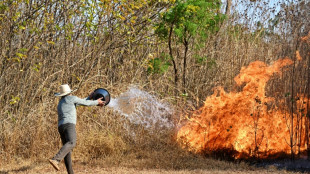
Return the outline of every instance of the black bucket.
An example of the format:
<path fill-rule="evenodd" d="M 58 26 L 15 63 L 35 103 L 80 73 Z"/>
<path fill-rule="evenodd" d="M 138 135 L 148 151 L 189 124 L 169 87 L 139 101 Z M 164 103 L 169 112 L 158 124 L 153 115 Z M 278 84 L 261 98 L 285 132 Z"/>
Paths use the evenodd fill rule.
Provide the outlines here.
<path fill-rule="evenodd" d="M 109 101 L 110 103 L 110 95 L 108 91 L 106 89 L 102 88 L 99 88 L 95 90 L 91 98 L 88 99 L 94 100 L 98 100 L 96 99 L 102 98 L 102 101 L 105 101 L 105 106 L 108 105 Z"/>

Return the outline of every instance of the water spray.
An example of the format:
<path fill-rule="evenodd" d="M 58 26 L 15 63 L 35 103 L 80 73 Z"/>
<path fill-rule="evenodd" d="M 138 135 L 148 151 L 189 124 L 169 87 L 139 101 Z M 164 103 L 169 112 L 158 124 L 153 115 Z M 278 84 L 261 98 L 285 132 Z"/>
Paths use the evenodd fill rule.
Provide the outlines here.
<path fill-rule="evenodd" d="M 127 119 L 133 124 L 140 125 L 148 129 L 162 129 L 167 128 L 167 129 L 175 127 L 170 118 L 174 111 L 167 103 L 161 101 L 153 95 L 142 90 L 132 87 L 125 92 L 121 94 L 116 98 L 112 98 L 109 93 L 106 89 L 100 88 L 96 89 L 90 99 L 95 100 L 99 98 L 106 102 L 104 106 L 111 108 Z"/>

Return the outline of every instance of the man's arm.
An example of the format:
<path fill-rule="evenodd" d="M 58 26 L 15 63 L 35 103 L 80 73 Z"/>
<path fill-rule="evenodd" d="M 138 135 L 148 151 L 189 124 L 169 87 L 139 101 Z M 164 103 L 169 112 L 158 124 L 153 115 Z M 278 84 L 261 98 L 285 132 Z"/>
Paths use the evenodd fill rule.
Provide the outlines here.
<path fill-rule="evenodd" d="M 73 100 L 72 102 L 78 105 L 88 106 L 103 105 L 105 102 L 101 100 L 102 98 L 95 100 L 90 100 L 82 99 L 76 96 L 75 97 L 74 95 Z"/>

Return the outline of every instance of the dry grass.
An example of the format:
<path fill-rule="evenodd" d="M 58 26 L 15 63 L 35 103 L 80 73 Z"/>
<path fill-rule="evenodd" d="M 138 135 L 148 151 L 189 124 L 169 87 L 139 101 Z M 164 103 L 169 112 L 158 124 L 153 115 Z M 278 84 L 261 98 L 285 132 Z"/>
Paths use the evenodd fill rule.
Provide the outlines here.
<path fill-rule="evenodd" d="M 144 174 L 167 173 L 180 174 L 203 173 L 214 173 L 218 174 L 229 173 L 238 173 L 242 174 L 249 173 L 253 174 L 266 173 L 276 174 L 285 173 L 301 173 L 297 171 L 289 171 L 278 169 L 275 165 L 271 165 L 267 167 L 256 167 L 250 166 L 244 163 L 238 164 L 231 163 L 223 161 L 219 161 L 212 159 L 205 159 L 198 157 L 190 159 L 186 159 L 187 164 L 183 167 L 176 169 L 164 169 L 159 167 L 155 167 L 149 168 L 147 167 L 141 168 L 141 164 L 145 160 L 141 159 L 128 162 L 132 165 L 136 164 L 136 166 L 109 165 L 104 160 L 96 161 L 82 161 L 74 160 L 74 167 L 75 173 L 88 173 L 93 174 L 97 173 L 101 174 L 108 173 L 139 173 Z M 0 171 L 1 174 L 11 174 L 16 173 L 23 174 L 46 173 L 50 174 L 59 173 L 66 173 L 64 164 L 60 165 L 61 172 L 56 172 L 50 165 L 47 161 L 36 161 L 36 162 L 28 160 L 18 160 L 8 165 L 1 166 Z"/>
<path fill-rule="evenodd" d="M 221 30 L 215 35 L 211 35 L 200 50 L 193 50 L 189 52 L 186 83 L 186 90 L 189 95 L 173 95 L 175 90 L 181 93 L 184 89 L 180 87 L 174 88 L 173 73 L 171 66 L 164 74 L 148 74 L 147 69 L 150 59 L 147 55 L 151 54 L 157 57 L 163 53 L 168 53 L 167 45 L 152 35 L 149 31 L 152 25 L 138 18 L 137 23 L 134 27 L 131 35 L 127 35 L 128 31 L 122 28 L 117 32 L 110 27 L 111 31 L 105 32 L 99 30 L 96 34 L 98 41 L 85 35 L 73 32 L 73 36 L 71 40 L 66 39 L 66 33 L 45 29 L 55 27 L 56 22 L 47 26 L 37 22 L 34 27 L 43 31 L 30 34 L 22 29 L 18 29 L 18 24 L 12 18 L 1 18 L 0 31 L 3 37 L 0 46 L 1 69 L 0 76 L 1 99 L 0 106 L 0 173 L 54 173 L 46 163 L 45 159 L 52 157 L 57 151 L 60 146 L 60 139 L 57 130 L 57 117 L 56 108 L 58 99 L 53 96 L 61 83 L 69 83 L 72 88 L 78 88 L 76 96 L 85 97 L 96 88 L 103 87 L 109 90 L 113 97 L 123 93 L 132 84 L 168 102 L 179 111 L 174 117 L 174 121 L 178 122 L 182 117 L 181 113 L 190 112 L 200 107 L 206 97 L 213 92 L 213 87 L 221 85 L 227 90 L 238 90 L 234 83 L 233 79 L 242 67 L 255 60 L 259 60 L 269 63 L 281 57 L 288 56 L 295 60 L 296 49 L 303 59 L 293 72 L 284 75 L 284 81 L 275 81 L 269 87 L 271 91 L 281 88 L 281 96 L 289 91 L 294 78 L 299 84 L 293 88 L 309 96 L 309 76 L 305 76 L 309 71 L 308 66 L 301 65 L 310 65 L 309 50 L 310 45 L 300 40 L 308 26 L 308 17 L 299 18 L 295 16 L 287 16 L 281 23 L 292 22 L 301 28 L 279 28 L 279 33 L 268 34 L 263 28 L 254 31 L 244 26 L 235 24 L 239 17 L 234 16 L 222 26 Z M 233 163 L 206 158 L 188 152 L 180 148 L 175 139 L 176 130 L 151 132 L 140 125 L 136 125 L 131 123 L 119 114 L 108 108 L 91 107 L 93 108 L 78 108 L 78 119 L 77 130 L 78 136 L 77 145 L 73 153 L 77 173 L 260 173 L 286 173 L 276 168 L 264 169 L 258 168 L 242 163 Z M 49 15 L 57 12 L 58 1 L 44 5 L 45 1 L 36 1 L 37 5 L 46 7 L 47 11 L 39 10 L 43 21 Z M 157 1 L 154 5 L 136 12 L 147 17 L 154 15 L 160 6 Z M 27 16 L 33 8 L 26 6 L 20 17 L 21 22 L 37 16 Z M 109 21 L 102 24 L 101 28 L 105 26 L 124 22 L 112 17 L 102 21 Z M 59 15 L 54 18 L 59 23 L 69 21 L 66 15 Z M 4 16 L 13 16 L 18 8 L 7 8 Z M 198 63 L 194 54 L 202 55 L 208 59 L 204 63 Z M 87 32 L 85 27 L 77 28 L 87 22 L 86 18 L 81 24 L 73 26 L 82 33 Z M 19 61 L 14 59 L 20 51 L 27 56 Z M 182 52 L 183 48 L 174 45 L 174 50 Z M 132 38 L 136 38 L 135 42 L 127 43 Z M 305 10 L 300 7 L 289 10 Z M 288 37 L 286 29 L 292 31 Z M 26 47 L 27 51 L 19 50 Z M 72 10 L 78 7 L 72 5 Z M 181 59 L 178 64 L 181 68 Z M 68 9 L 70 4 L 66 4 Z M 64 9 L 59 9 L 64 13 Z"/>

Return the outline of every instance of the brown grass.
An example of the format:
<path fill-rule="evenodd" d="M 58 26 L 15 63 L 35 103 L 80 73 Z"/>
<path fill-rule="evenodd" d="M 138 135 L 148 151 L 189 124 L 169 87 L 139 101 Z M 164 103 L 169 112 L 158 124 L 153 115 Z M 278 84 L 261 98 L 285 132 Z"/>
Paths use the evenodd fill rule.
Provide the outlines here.
<path fill-rule="evenodd" d="M 104 165 L 89 166 L 82 163 L 77 162 L 75 165 L 75 173 L 80 174 L 86 173 L 95 174 L 124 174 L 138 173 L 139 174 L 156 174 L 160 173 L 165 174 L 198 174 L 202 173 L 207 174 L 224 174 L 228 173 L 235 174 L 235 173 L 242 174 L 246 174 L 248 173 L 253 174 L 268 173 L 272 174 L 293 173 L 300 173 L 298 172 L 290 172 L 276 169 L 276 167 L 271 167 L 267 169 L 245 170 L 221 169 L 223 170 L 213 169 L 203 169 L 199 168 L 193 169 L 168 170 L 162 169 L 141 169 L 122 167 L 107 167 Z M 13 166 L 15 167 L 10 166 L 4 170 L 0 169 L 0 172 L 5 173 L 12 173 L 24 174 L 29 173 L 34 174 L 36 173 L 57 174 L 55 173 L 66 174 L 64 165 L 61 166 L 61 171 L 57 172 L 46 163 L 40 162 L 35 163 L 27 162 L 22 163 L 24 164 L 20 164 Z"/>
<path fill-rule="evenodd" d="M 164 74 L 147 74 L 150 53 L 156 57 L 168 51 L 167 44 L 151 34 L 152 24 L 144 20 L 141 16 L 151 17 L 166 5 L 155 1 L 134 13 L 138 15 L 136 25 L 126 28 L 126 22 L 108 15 L 111 11 L 104 12 L 101 23 L 93 36 L 82 35 L 89 31 L 84 26 L 89 18 L 82 18 L 73 25 L 74 31 L 63 32 L 55 30 L 55 25 L 70 21 L 73 14 L 82 15 L 75 12 L 82 2 L 72 2 L 62 5 L 58 2 L 33 1 L 33 6 L 44 6 L 46 10 L 37 10 L 40 15 L 36 16 L 36 9 L 29 6 L 18 9 L 18 4 L 5 3 L 10 8 L 0 11 L 0 32 L 2 36 L 0 44 L 0 86 L 1 90 L 0 97 L 0 173 L 56 173 L 48 169 L 45 159 L 52 157 L 60 146 L 60 139 L 57 130 L 57 113 L 56 109 L 58 98 L 53 96 L 60 84 L 67 83 L 78 90 L 75 95 L 85 97 L 96 88 L 104 87 L 115 97 L 124 92 L 133 84 L 167 102 L 178 110 L 173 119 L 177 122 L 182 119 L 183 113 L 191 112 L 201 106 L 205 98 L 212 93 L 213 87 L 221 85 L 227 90 L 238 90 L 234 83 L 233 79 L 242 67 L 255 60 L 259 60 L 269 63 L 281 57 L 287 56 L 295 60 L 296 50 L 303 61 L 296 65 L 295 72 L 291 71 L 284 75 L 282 81 L 275 79 L 269 91 L 280 90 L 279 96 L 289 92 L 296 79 L 299 83 L 292 88 L 309 96 L 309 69 L 305 65 L 309 65 L 309 44 L 299 39 L 308 33 L 308 16 L 299 17 L 290 14 L 290 10 L 302 11 L 308 9 L 306 5 L 295 8 L 282 8 L 284 14 L 278 27 L 279 33 L 268 34 L 263 27 L 253 31 L 244 25 L 233 25 L 241 16 L 233 16 L 221 26 L 221 30 L 208 38 L 200 50 L 190 50 L 187 70 L 186 87 L 187 95 L 174 95 L 175 89 L 181 93 L 184 89 L 180 87 L 174 88 L 173 73 L 171 66 Z M 78 140 L 73 156 L 79 173 L 91 172 L 96 173 L 130 173 L 134 172 L 145 173 L 243 173 L 286 172 L 275 169 L 258 169 L 243 163 L 233 163 L 207 158 L 190 153 L 180 148 L 175 139 L 175 130 L 152 132 L 139 125 L 134 125 L 112 109 L 95 107 L 87 108 L 79 107 L 78 112 L 78 122 L 77 126 Z M 32 33 L 20 27 L 22 21 L 29 22 L 26 27 L 40 30 Z M 199 64 L 193 54 L 205 56 L 208 60 Z M 54 15 L 54 21 L 47 22 L 48 16 L 57 13 L 57 9 L 62 15 Z M 175 53 L 181 53 L 183 48 L 173 44 Z M 12 18 L 19 9 L 21 12 L 17 21 Z M 284 25 L 290 22 L 300 28 L 292 28 Z M 113 23 L 120 23 L 122 27 L 116 29 Z M 109 26 L 108 31 L 104 32 L 104 26 Z M 177 60 L 177 65 L 181 67 L 181 60 Z M 68 40 L 68 33 L 73 35 Z"/>

